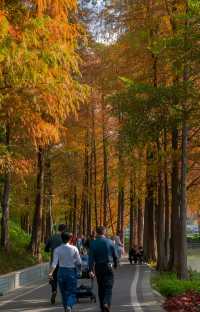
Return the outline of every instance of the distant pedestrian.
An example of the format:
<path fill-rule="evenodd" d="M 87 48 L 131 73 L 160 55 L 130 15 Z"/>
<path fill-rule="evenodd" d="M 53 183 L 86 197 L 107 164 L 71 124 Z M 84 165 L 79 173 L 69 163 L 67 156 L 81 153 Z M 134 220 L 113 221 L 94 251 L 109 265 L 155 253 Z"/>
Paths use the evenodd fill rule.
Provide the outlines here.
<path fill-rule="evenodd" d="M 58 247 L 63 243 L 61 236 L 61 235 L 66 229 L 66 225 L 64 224 L 60 224 L 58 227 L 58 232 L 59 233 L 55 234 L 48 239 L 45 246 L 45 252 L 51 252 L 50 265 L 52 265 L 53 257 L 54 250 Z M 52 278 L 49 282 L 52 288 L 51 300 L 51 304 L 55 304 L 55 301 L 57 293 L 57 280 L 58 264 L 56 268 L 54 271 Z"/>
<path fill-rule="evenodd" d="M 115 247 L 118 259 L 119 262 L 123 254 L 124 249 L 124 245 L 121 241 L 120 235 L 122 234 L 120 233 L 119 231 L 115 237 L 114 236 L 115 243 Z"/>
<path fill-rule="evenodd" d="M 117 268 L 117 257 L 114 246 L 113 241 L 105 237 L 106 233 L 106 229 L 102 226 L 98 227 L 96 232 L 97 234 L 96 239 L 92 241 L 90 245 L 89 256 L 89 266 L 90 276 L 93 277 L 96 275 L 98 286 L 98 290 L 101 312 L 109 312 L 111 307 L 112 295 L 112 290 L 114 282 L 113 263 L 115 268 Z"/>
<path fill-rule="evenodd" d="M 94 240 L 95 240 L 96 236 L 96 231 L 93 230 L 92 232 L 86 240 L 84 246 L 86 249 L 88 251 L 90 247 L 91 242 Z"/>
<path fill-rule="evenodd" d="M 134 261 L 134 264 L 137 264 L 138 260 L 138 255 L 137 246 L 134 245 L 131 249 L 130 247 L 129 254 L 129 261 L 131 265 Z"/>
<path fill-rule="evenodd" d="M 78 235 L 76 242 L 76 246 L 81 254 L 82 251 L 83 249 L 83 240 L 81 235 Z"/>
<path fill-rule="evenodd" d="M 142 264 L 144 261 L 144 251 L 142 246 L 140 246 L 138 250 L 138 251 L 137 255 L 139 264 Z"/>
<path fill-rule="evenodd" d="M 63 306 L 65 312 L 71 312 L 73 307 L 76 303 L 77 278 L 77 267 L 80 271 L 81 265 L 81 260 L 78 249 L 74 246 L 70 244 L 73 236 L 69 233 L 65 232 L 60 236 L 62 236 L 63 244 L 54 250 L 54 255 L 52 265 L 49 274 L 49 278 L 53 277 L 53 273 L 59 263 L 58 277 L 58 281 L 62 298 Z"/>

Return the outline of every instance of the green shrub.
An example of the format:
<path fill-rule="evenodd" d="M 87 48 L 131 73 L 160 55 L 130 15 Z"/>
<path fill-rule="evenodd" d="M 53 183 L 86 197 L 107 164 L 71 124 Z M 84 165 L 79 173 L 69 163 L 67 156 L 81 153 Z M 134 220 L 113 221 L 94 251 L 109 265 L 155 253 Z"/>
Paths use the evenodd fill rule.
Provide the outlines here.
<path fill-rule="evenodd" d="M 194 233 L 196 234 L 188 234 L 187 237 L 188 241 L 195 241 L 199 242 L 200 240 L 200 234 L 198 233 Z"/>
<path fill-rule="evenodd" d="M 30 235 L 23 231 L 19 225 L 14 222 L 10 221 L 9 225 L 9 229 L 11 244 L 11 249 L 8 255 L 4 253 L 3 250 L 0 250 L 0 274 L 4 274 L 31 266 L 37 264 L 37 259 L 28 251 L 28 247 L 30 242 Z M 48 261 L 49 257 L 49 255 L 44 253 L 44 249 L 42 245 L 42 255 L 43 261 Z"/>
<path fill-rule="evenodd" d="M 154 288 L 158 291 L 164 296 L 168 297 L 171 296 L 175 296 L 179 294 L 181 294 L 187 291 L 192 291 L 190 290 L 196 291 L 200 293 L 200 275 L 193 272 L 194 273 L 190 274 L 190 278 L 191 279 L 182 281 L 183 280 L 178 280 L 175 274 L 173 273 L 162 273 L 156 276 L 152 279 L 152 284 Z"/>

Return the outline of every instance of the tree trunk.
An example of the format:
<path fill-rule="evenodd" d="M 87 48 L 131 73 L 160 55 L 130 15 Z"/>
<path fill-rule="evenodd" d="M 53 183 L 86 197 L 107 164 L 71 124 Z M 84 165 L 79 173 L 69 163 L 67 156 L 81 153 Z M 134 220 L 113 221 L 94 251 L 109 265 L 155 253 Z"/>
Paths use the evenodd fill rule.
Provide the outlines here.
<path fill-rule="evenodd" d="M 30 219 L 29 213 L 28 212 L 26 213 L 25 214 L 21 216 L 21 228 L 28 234 L 32 233 L 31 232 Z"/>
<path fill-rule="evenodd" d="M 95 125 L 95 108 L 93 103 L 92 108 L 92 153 L 93 157 L 94 173 L 93 188 L 94 206 L 95 222 L 96 228 L 99 224 L 98 215 L 97 198 L 97 159 L 96 146 L 96 142 Z"/>
<path fill-rule="evenodd" d="M 141 205 L 142 205 L 140 198 L 138 200 L 138 244 L 139 248 L 141 246 L 142 248 L 143 244 L 143 210 Z"/>
<path fill-rule="evenodd" d="M 149 257 L 149 246 L 148 241 L 149 225 L 149 216 L 148 218 L 149 213 L 147 197 L 147 194 L 145 200 L 144 217 L 144 226 L 143 241 L 144 257 L 145 261 L 148 261 Z"/>
<path fill-rule="evenodd" d="M 9 232 L 9 199 L 11 187 L 11 179 L 9 171 L 5 176 L 4 181 L 3 191 L 2 202 L 2 210 L 1 229 L 1 247 L 7 252 L 9 252 L 10 247 Z"/>
<path fill-rule="evenodd" d="M 117 222 L 116 233 L 119 233 L 120 232 L 121 222 L 121 193 L 118 187 L 118 203 L 117 218 Z"/>
<path fill-rule="evenodd" d="M 133 241 L 134 239 L 134 245 L 138 247 L 138 203 L 139 202 L 135 201 L 134 208 L 134 224 L 133 228 L 134 232 L 134 236 Z"/>
<path fill-rule="evenodd" d="M 76 238 L 77 234 L 77 189 L 75 185 L 74 187 L 74 196 L 73 200 L 74 198 L 73 203 L 74 201 L 73 206 L 73 234 Z"/>
<path fill-rule="evenodd" d="M 47 154 L 47 158 L 45 163 L 46 175 L 46 191 L 47 193 L 45 194 L 46 198 L 46 202 L 47 204 L 46 209 L 47 207 L 46 214 L 46 238 L 50 237 L 52 233 L 53 222 L 52 221 L 52 205 L 53 197 L 52 182 L 53 184 L 52 178 L 52 174 L 51 161 L 50 156 L 49 158 Z"/>
<path fill-rule="evenodd" d="M 164 178 L 165 196 L 165 268 L 167 269 L 168 262 L 169 260 L 170 248 L 169 242 L 170 244 L 170 212 L 169 195 L 168 176 L 167 156 L 167 136 L 166 131 L 165 129 L 164 138 L 164 147 L 165 153 L 164 172 Z"/>
<path fill-rule="evenodd" d="M 133 241 L 134 235 L 134 231 L 133 233 L 134 229 L 134 192 L 133 179 L 132 174 L 131 172 L 130 179 L 130 201 L 129 206 L 130 204 L 130 212 L 129 217 L 130 217 L 129 221 L 130 225 L 130 229 L 129 244 L 129 248 L 132 248 L 134 244 Z"/>
<path fill-rule="evenodd" d="M 119 106 L 118 115 L 119 128 L 118 139 L 118 215 L 117 230 L 120 234 L 120 237 L 123 243 L 124 239 L 124 224 L 125 206 L 125 191 L 124 172 L 124 164 L 123 145 L 123 140 L 121 130 L 121 125 L 123 121 L 123 115 L 120 110 Z"/>
<path fill-rule="evenodd" d="M 108 176 L 107 159 L 107 154 L 105 144 L 104 142 L 104 179 L 103 196 L 103 224 L 106 228 L 108 220 L 107 218 L 108 208 Z"/>
<path fill-rule="evenodd" d="M 181 201 L 180 208 L 180 230 L 179 251 L 179 257 L 177 274 L 180 279 L 186 279 L 188 278 L 187 257 L 187 234 L 186 230 L 187 212 L 187 167 L 188 163 L 187 158 L 188 132 L 188 128 L 186 118 L 187 117 L 183 116 L 182 127 L 182 143 L 181 164 L 181 192 L 180 197 Z"/>
<path fill-rule="evenodd" d="M 82 198 L 82 202 L 81 206 L 82 204 L 81 211 L 82 209 L 81 218 L 81 230 L 80 232 L 84 235 L 86 235 L 86 230 L 87 222 L 86 217 L 87 219 L 87 203 L 85 199 L 85 195 L 83 190 Z"/>
<path fill-rule="evenodd" d="M 124 185 L 123 188 L 121 190 L 121 205 L 120 203 L 121 209 L 121 217 L 120 232 L 120 237 L 122 242 L 124 242 L 124 227 L 125 211 L 125 200 L 124 196 L 125 198 L 124 192 L 125 194 L 124 189 Z"/>
<path fill-rule="evenodd" d="M 144 253 L 145 259 L 148 261 L 154 261 L 156 260 L 155 249 L 155 211 L 154 192 L 155 186 L 154 177 L 152 173 L 151 164 L 154 158 L 153 153 L 152 151 L 147 150 L 147 175 L 146 180 L 147 178 L 146 191 L 145 209 L 144 220 L 144 239 L 143 237 Z"/>
<path fill-rule="evenodd" d="M 45 208 L 43 205 L 42 218 L 42 227 L 41 242 L 42 242 L 44 243 L 46 239 L 46 213 Z"/>
<path fill-rule="evenodd" d="M 91 146 L 91 153 L 90 162 L 88 164 L 89 168 L 88 169 L 89 173 L 88 190 L 88 221 L 87 232 L 88 236 L 90 235 L 92 231 L 92 227 L 93 211 L 93 202 L 94 204 L 93 197 L 93 160 L 92 147 L 92 143 Z"/>
<path fill-rule="evenodd" d="M 160 154 L 161 152 L 160 144 L 158 141 L 157 145 L 158 149 L 158 209 L 157 214 L 158 212 L 157 221 L 157 250 L 158 254 L 157 261 L 157 269 L 162 272 L 165 268 L 165 248 L 164 250 L 165 244 L 165 216 L 164 195 L 164 181 L 162 161 Z"/>
<path fill-rule="evenodd" d="M 184 65 L 183 80 L 185 83 L 185 98 L 184 102 L 182 106 L 183 113 L 182 114 L 182 137 L 181 160 L 181 182 L 180 205 L 180 233 L 179 252 L 179 256 L 178 269 L 177 274 L 180 279 L 188 279 L 187 256 L 187 233 L 186 229 L 187 215 L 187 180 L 188 158 L 188 137 L 189 131 L 187 118 L 188 112 L 187 113 L 188 93 L 188 88 L 186 83 L 189 81 L 189 77 L 188 54 L 188 34 L 190 30 L 188 26 L 189 26 L 188 14 L 189 10 L 188 0 L 185 0 L 185 23 L 184 46 Z"/>
<path fill-rule="evenodd" d="M 33 221 L 31 242 L 30 246 L 33 256 L 37 257 L 39 261 L 41 260 L 40 247 L 41 243 L 42 227 L 42 203 L 43 189 L 44 169 L 44 152 L 43 150 L 40 146 L 37 155 L 37 180 L 36 191 L 35 208 Z"/>
<path fill-rule="evenodd" d="M 168 268 L 171 271 L 177 271 L 178 259 L 179 234 L 179 204 L 180 206 L 179 197 L 179 162 L 177 152 L 178 154 L 178 130 L 175 126 L 172 130 L 172 153 L 173 151 L 172 160 L 172 164 L 171 185 L 171 228 L 170 249 L 170 256 Z"/>
<path fill-rule="evenodd" d="M 89 213 L 89 208 L 90 210 L 89 203 L 89 134 L 88 129 L 86 133 L 85 144 L 85 150 L 84 169 L 83 187 L 82 194 L 82 199 L 81 208 L 82 212 L 81 214 L 82 218 L 81 222 L 82 226 L 82 234 L 84 235 L 88 234 L 88 225 L 89 219 L 88 221 Z"/>
<path fill-rule="evenodd" d="M 105 116 L 105 106 L 104 99 L 102 99 L 102 132 L 103 150 L 103 224 L 106 228 L 108 220 L 107 216 L 108 210 L 108 164 L 107 145 L 106 131 Z"/>
<path fill-rule="evenodd" d="M 69 231 L 70 233 L 73 232 L 73 194 L 71 189 L 70 196 L 70 201 L 69 205 L 70 203 L 69 216 Z"/>
<path fill-rule="evenodd" d="M 7 167 L 6 172 L 4 177 L 3 186 L 2 199 L 1 203 L 2 209 L 1 228 L 1 247 L 6 251 L 4 252 L 9 252 L 10 247 L 9 232 L 9 215 L 10 211 L 9 210 L 9 200 L 11 188 L 11 174 L 8 168 Z M 5 144 L 8 150 L 9 150 L 10 142 L 10 128 L 8 124 L 6 127 L 5 140 Z"/>
<path fill-rule="evenodd" d="M 103 223 L 103 184 L 105 183 L 102 183 L 100 191 L 100 213 L 99 211 L 100 215 L 100 225 L 104 224 Z"/>
<path fill-rule="evenodd" d="M 108 188 L 108 206 L 109 210 L 110 222 L 110 226 L 112 230 L 112 234 L 114 237 L 115 233 L 115 229 L 114 225 L 112 212 L 110 200 L 110 193 Z"/>

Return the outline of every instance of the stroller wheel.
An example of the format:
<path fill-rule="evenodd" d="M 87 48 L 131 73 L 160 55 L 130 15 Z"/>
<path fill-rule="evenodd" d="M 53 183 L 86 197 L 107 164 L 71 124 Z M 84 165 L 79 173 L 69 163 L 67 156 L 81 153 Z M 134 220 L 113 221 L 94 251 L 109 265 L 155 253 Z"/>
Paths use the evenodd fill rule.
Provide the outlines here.
<path fill-rule="evenodd" d="M 90 298 L 92 304 L 92 302 L 96 303 L 96 298 L 97 297 L 93 296 Z"/>

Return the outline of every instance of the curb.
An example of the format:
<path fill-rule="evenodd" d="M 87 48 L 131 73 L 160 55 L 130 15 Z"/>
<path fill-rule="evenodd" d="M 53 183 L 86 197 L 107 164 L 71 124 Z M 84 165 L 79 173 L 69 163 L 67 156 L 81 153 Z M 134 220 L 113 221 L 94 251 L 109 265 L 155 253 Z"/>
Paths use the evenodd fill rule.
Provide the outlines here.
<path fill-rule="evenodd" d="M 49 263 L 44 263 L 42 264 L 37 265 L 18 271 L 17 271 L 3 275 L 0 276 L 0 296 L 3 296 L 9 292 L 17 289 L 30 284 L 33 282 L 36 282 L 44 279 L 47 275 L 49 267 Z"/>

